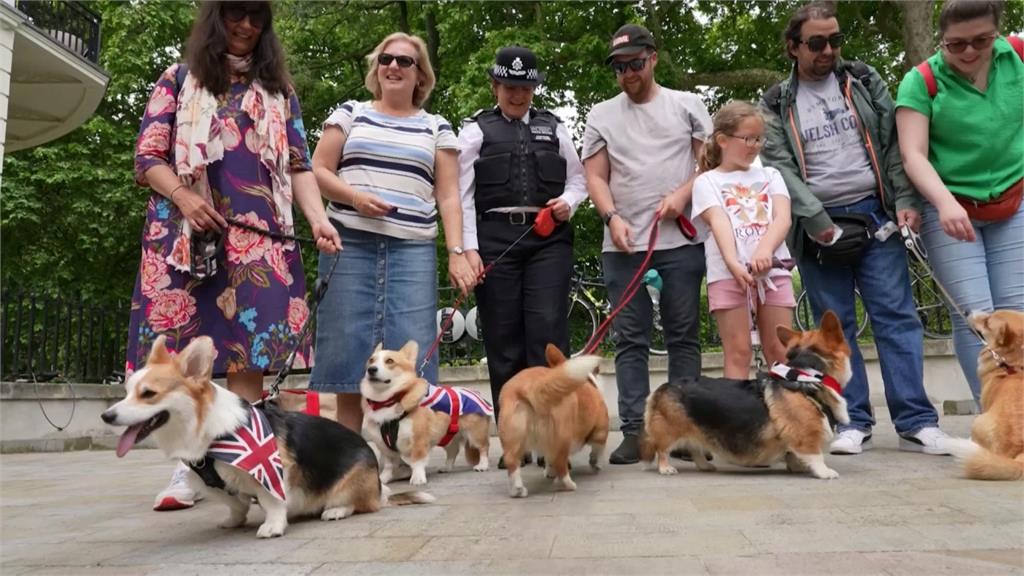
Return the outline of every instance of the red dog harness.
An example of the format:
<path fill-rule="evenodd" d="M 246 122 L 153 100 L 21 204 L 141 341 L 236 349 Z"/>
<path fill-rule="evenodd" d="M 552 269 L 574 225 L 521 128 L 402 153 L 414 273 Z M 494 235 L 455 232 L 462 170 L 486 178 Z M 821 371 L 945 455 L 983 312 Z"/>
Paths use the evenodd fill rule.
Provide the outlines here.
<path fill-rule="evenodd" d="M 447 431 L 438 445 L 445 448 L 459 432 L 459 417 L 464 414 L 480 414 L 486 416 L 493 416 L 493 407 L 478 394 L 468 389 L 449 386 L 440 386 L 428 385 L 428 391 L 419 406 L 439 412 L 447 413 L 450 418 Z M 405 412 L 399 418 L 380 424 L 381 435 L 386 447 L 397 452 L 397 438 L 399 422 L 409 414 Z M 383 401 L 366 400 L 371 410 L 375 411 L 397 405 L 404 396 L 404 391 Z"/>

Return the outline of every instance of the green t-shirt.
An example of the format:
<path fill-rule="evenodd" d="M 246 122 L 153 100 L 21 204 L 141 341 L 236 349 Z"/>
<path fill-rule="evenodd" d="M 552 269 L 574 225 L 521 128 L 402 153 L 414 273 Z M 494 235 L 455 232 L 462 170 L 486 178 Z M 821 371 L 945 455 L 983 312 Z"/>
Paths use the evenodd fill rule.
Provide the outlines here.
<path fill-rule="evenodd" d="M 916 68 L 909 71 L 900 84 L 896 101 L 896 107 L 908 107 L 929 117 L 929 160 L 949 190 L 955 194 L 983 201 L 994 199 L 1024 176 L 1024 64 L 1006 38 L 1000 37 L 995 42 L 987 92 L 982 92 L 947 66 L 940 51 L 928 59 L 939 90 L 934 99 L 929 97 L 923 77 Z"/>

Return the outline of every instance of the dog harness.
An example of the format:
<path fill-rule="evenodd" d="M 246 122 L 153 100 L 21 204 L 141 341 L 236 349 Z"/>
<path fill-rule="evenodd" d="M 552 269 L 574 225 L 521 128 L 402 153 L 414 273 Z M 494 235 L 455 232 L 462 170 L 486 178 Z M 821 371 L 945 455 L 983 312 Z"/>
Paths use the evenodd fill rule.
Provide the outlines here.
<path fill-rule="evenodd" d="M 234 431 L 217 438 L 211 445 L 201 461 L 187 463 L 190 468 L 199 475 L 207 486 L 234 494 L 234 490 L 228 490 L 223 480 L 215 470 L 214 462 L 218 460 L 231 465 L 247 473 L 255 479 L 269 492 L 280 500 L 285 501 L 283 464 L 278 450 L 276 437 L 266 416 L 254 407 L 247 405 L 250 413 L 247 421 Z"/>
<path fill-rule="evenodd" d="M 830 426 L 834 428 L 837 424 L 837 420 L 831 409 L 815 395 L 823 387 L 829 388 L 841 396 L 842 392 L 839 382 L 833 377 L 811 368 L 802 368 L 792 367 L 782 363 L 776 362 L 769 371 L 769 375 L 774 381 L 778 382 L 786 389 L 803 394 L 815 404 L 823 415 L 828 419 Z"/>
<path fill-rule="evenodd" d="M 476 392 L 460 387 L 428 385 L 425 397 L 420 403 L 421 407 L 448 414 L 450 418 L 448 429 L 438 445 L 445 448 L 459 431 L 459 416 L 469 414 L 478 414 L 487 417 L 492 416 L 494 412 L 493 407 Z M 399 424 L 408 415 L 407 411 L 397 418 L 380 424 L 380 433 L 386 447 L 397 452 L 397 440 Z M 384 401 L 367 400 L 368 406 L 374 411 L 396 405 L 405 394 L 400 393 Z"/>

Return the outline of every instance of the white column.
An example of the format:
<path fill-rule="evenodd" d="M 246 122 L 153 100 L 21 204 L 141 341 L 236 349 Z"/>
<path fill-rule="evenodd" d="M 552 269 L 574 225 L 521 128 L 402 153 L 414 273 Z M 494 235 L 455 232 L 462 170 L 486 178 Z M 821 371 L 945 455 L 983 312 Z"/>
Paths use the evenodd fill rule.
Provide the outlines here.
<path fill-rule="evenodd" d="M 2 182 L 4 153 L 6 140 L 6 134 L 13 54 L 15 31 L 4 22 L 0 21 L 0 182 Z"/>

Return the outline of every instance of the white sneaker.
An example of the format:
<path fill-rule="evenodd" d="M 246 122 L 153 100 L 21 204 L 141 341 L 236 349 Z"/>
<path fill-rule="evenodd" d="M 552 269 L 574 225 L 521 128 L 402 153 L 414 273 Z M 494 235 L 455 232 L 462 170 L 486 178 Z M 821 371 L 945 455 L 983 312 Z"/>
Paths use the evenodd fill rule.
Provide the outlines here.
<path fill-rule="evenodd" d="M 914 434 L 907 436 L 900 436 L 899 441 L 899 449 L 904 451 L 917 452 L 933 455 L 948 455 L 952 454 L 950 442 L 953 439 L 936 426 L 923 428 Z"/>
<path fill-rule="evenodd" d="M 156 511 L 170 511 L 191 508 L 195 502 L 201 500 L 202 496 L 193 490 L 188 480 L 189 469 L 184 463 L 179 461 L 168 486 L 156 496 L 153 508 Z"/>
<path fill-rule="evenodd" d="M 838 437 L 830 444 L 830 454 L 843 454 L 847 455 L 858 454 L 873 447 L 871 434 L 855 429 L 846 429 L 839 433 Z"/>

